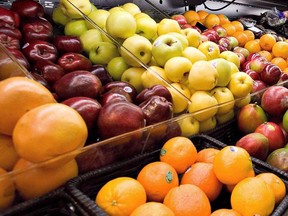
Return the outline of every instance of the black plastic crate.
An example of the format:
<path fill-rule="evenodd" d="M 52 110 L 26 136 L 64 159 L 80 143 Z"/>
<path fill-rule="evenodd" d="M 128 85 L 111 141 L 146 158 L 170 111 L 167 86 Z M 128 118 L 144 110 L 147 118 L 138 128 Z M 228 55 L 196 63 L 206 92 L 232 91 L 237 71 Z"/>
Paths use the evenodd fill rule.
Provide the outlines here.
<path fill-rule="evenodd" d="M 98 191 L 105 183 L 114 178 L 122 176 L 137 177 L 138 172 L 148 163 L 159 160 L 160 149 L 149 153 L 136 156 L 128 160 L 124 161 L 92 171 L 77 177 L 69 181 L 66 188 L 67 191 L 89 215 L 97 215 L 101 216 L 108 215 L 104 212 L 95 203 L 95 199 Z M 204 135 L 196 135 L 191 138 L 198 151 L 202 149 L 210 147 L 218 149 L 221 149 L 226 146 L 224 143 L 212 137 L 202 134 Z M 254 158 L 252 158 L 253 165 L 255 173 L 258 174 L 264 172 L 271 172 L 279 176 L 284 182 L 288 190 L 288 174 L 271 166 L 264 162 Z M 230 194 L 225 190 L 222 191 L 217 199 L 211 203 L 212 210 L 220 208 L 230 208 Z M 276 206 L 271 216 L 282 216 L 287 214 L 288 204 L 288 193 L 280 204 Z"/>

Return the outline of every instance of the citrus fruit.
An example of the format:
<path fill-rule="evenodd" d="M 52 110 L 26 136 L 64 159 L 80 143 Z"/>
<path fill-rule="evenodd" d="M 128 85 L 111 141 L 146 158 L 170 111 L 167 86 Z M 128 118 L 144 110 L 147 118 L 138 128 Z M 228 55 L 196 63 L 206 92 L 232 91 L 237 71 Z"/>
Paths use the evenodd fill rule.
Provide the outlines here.
<path fill-rule="evenodd" d="M 181 136 L 177 136 L 172 138 L 165 142 L 160 152 L 160 161 L 165 162 L 169 164 L 173 167 L 174 167 L 177 173 L 180 174 L 184 173 L 195 161 L 197 156 L 197 150 L 193 143 L 190 139 Z"/>
<path fill-rule="evenodd" d="M 237 20 L 234 20 L 230 22 L 235 28 L 236 31 L 244 31 L 244 27 L 242 23 L 241 22 Z"/>
<path fill-rule="evenodd" d="M 288 57 L 288 51 L 287 53 L 288 47 L 288 42 L 281 41 L 277 41 L 274 45 L 272 49 L 272 54 L 273 52 L 274 57 L 281 57 L 285 59 L 287 59 Z"/>
<path fill-rule="evenodd" d="M 0 135 L 0 150 L 1 154 L 0 161 L 0 167 L 7 171 L 11 171 L 13 167 L 17 161 L 19 157 L 14 147 L 13 140 L 12 142 L 12 137 L 7 135 L 1 134 Z"/>
<path fill-rule="evenodd" d="M 244 49 L 245 47 L 249 52 L 250 53 L 260 52 L 262 49 L 260 45 L 260 44 L 259 40 L 255 39 L 250 41 L 249 41 L 244 45 Z"/>
<path fill-rule="evenodd" d="M 270 186 L 266 184 L 266 183 L 263 179 L 255 177 L 247 177 L 238 183 L 234 188 L 231 194 L 231 203 L 232 209 L 238 212 L 243 216 L 262 215 L 270 215 L 273 210 L 275 205 L 275 201 L 274 194 Z"/>
<path fill-rule="evenodd" d="M 198 20 L 199 22 L 200 18 L 197 12 L 193 10 L 189 10 L 185 12 L 183 13 L 185 14 L 183 14 L 187 21 L 187 23 L 192 24 L 190 25 L 195 25 Z"/>
<path fill-rule="evenodd" d="M 204 25 L 206 28 L 211 29 L 215 26 L 219 25 L 220 24 L 220 20 L 218 16 L 216 14 L 210 13 L 212 14 L 208 14 L 205 18 L 204 21 Z"/>
<path fill-rule="evenodd" d="M 220 150 L 219 149 L 211 148 L 205 148 L 203 149 L 198 152 L 196 162 L 200 162 L 213 163 L 215 156 Z"/>
<path fill-rule="evenodd" d="M 17 173 L 14 177 L 15 185 L 17 190 L 23 199 L 27 200 L 39 197 L 61 186 L 69 180 L 77 176 L 78 174 L 78 168 L 77 163 L 74 159 L 67 162 L 56 167 L 50 168 L 52 167 L 46 168 L 48 167 L 35 166 L 35 164 L 21 158 L 17 162 L 14 167 L 13 172 Z M 18 174 L 17 171 L 21 171 Z"/>
<path fill-rule="evenodd" d="M 267 33 L 263 35 L 258 39 L 260 39 L 259 43 L 262 49 L 267 51 L 271 51 L 273 47 L 276 42 L 276 38 L 271 34 Z"/>
<path fill-rule="evenodd" d="M 165 197 L 163 203 L 174 212 L 175 215 L 188 216 L 210 216 L 211 212 L 211 206 L 208 198 L 204 192 L 198 187 L 194 185 L 190 184 L 183 184 L 170 190 Z"/>
<path fill-rule="evenodd" d="M 228 209 L 223 208 L 219 209 L 218 209 L 212 212 L 210 216 L 241 216 L 240 214 L 232 209 Z"/>
<path fill-rule="evenodd" d="M 221 25 L 226 31 L 228 36 L 232 36 L 236 31 L 236 30 L 235 26 L 230 23 L 225 23 Z"/>
<path fill-rule="evenodd" d="M 66 105 L 59 103 L 51 103 L 36 107 L 23 115 L 18 121 L 13 132 L 13 141 L 17 152 L 19 156 L 27 160 L 35 163 L 44 161 L 80 148 L 83 147 L 86 141 L 88 133 L 86 124 L 80 114 L 74 109 Z"/>
<path fill-rule="evenodd" d="M 217 14 L 218 17 L 220 21 L 220 25 L 222 25 L 226 23 L 229 23 L 230 21 L 228 17 L 226 15 L 222 14 Z"/>
<path fill-rule="evenodd" d="M 283 199 L 286 195 L 286 188 L 285 184 L 281 178 L 275 174 L 274 173 L 270 173 L 266 172 L 268 173 L 261 173 L 257 175 L 256 176 L 256 177 L 261 178 L 271 187 L 274 193 L 275 197 L 275 204 L 279 204 Z"/>
<path fill-rule="evenodd" d="M 238 42 L 238 44 L 240 47 L 244 47 L 245 44 L 249 41 L 248 36 L 243 32 L 245 31 L 236 31 L 232 36 L 236 38 Z"/>
<path fill-rule="evenodd" d="M 215 156 L 213 164 L 214 164 L 214 171 L 218 179 L 224 184 L 229 184 L 231 185 L 236 184 L 243 179 L 250 175 L 250 174 L 253 170 L 252 162 L 249 154 L 245 149 L 235 146 L 226 146 Z"/>
<path fill-rule="evenodd" d="M 146 195 L 145 190 L 139 182 L 133 178 L 129 177 L 118 177 L 111 180 L 102 186 L 97 194 L 95 202 L 101 208 L 109 215 L 114 216 L 125 216 L 129 215 L 138 207 L 146 202 Z"/>
<path fill-rule="evenodd" d="M 221 192 L 223 184 L 218 180 L 214 172 L 212 163 L 198 162 L 192 165 L 182 176 L 180 184 L 192 184 L 198 186 L 207 196 L 210 201 L 211 202 L 215 200 Z"/>
<path fill-rule="evenodd" d="M 36 107 L 44 104 L 56 102 L 51 92 L 38 82 L 28 78 L 24 77 L 12 77 L 4 80 L 0 82 L 0 133 L 8 135 L 11 135 L 17 121 L 23 114 Z"/>
<path fill-rule="evenodd" d="M 1 168 L 0 169 L 0 212 L 10 207 L 12 204 L 15 198 L 15 186 L 12 178 L 5 169 Z"/>
<path fill-rule="evenodd" d="M 169 190 L 179 185 L 179 181 L 177 173 L 175 169 L 170 165 L 164 162 L 159 161 L 155 161 L 148 164 L 143 167 L 138 174 L 137 179 L 143 186 L 145 189 L 147 196 L 147 200 L 149 201 L 153 201 L 162 202 Z"/>
<path fill-rule="evenodd" d="M 266 50 L 262 50 L 258 52 L 261 56 L 263 56 L 266 60 L 270 62 L 271 61 L 273 57 L 271 53 L 272 52 L 270 52 Z"/>
<path fill-rule="evenodd" d="M 247 36 L 248 40 L 248 41 L 256 39 L 255 38 L 255 37 L 254 33 L 250 30 L 244 30 L 243 33 Z"/>
<path fill-rule="evenodd" d="M 134 210 L 130 215 L 131 216 L 148 216 L 146 215 L 153 216 L 174 216 L 175 214 L 166 206 L 162 203 L 156 202 L 148 202 L 146 203 L 141 205 Z"/>
<path fill-rule="evenodd" d="M 208 15 L 210 14 L 206 11 L 204 10 L 200 10 L 198 11 L 197 12 L 198 16 L 199 14 L 199 20 L 200 18 L 199 22 L 203 24 L 207 15 Z"/>
<path fill-rule="evenodd" d="M 283 71 L 288 66 L 286 60 L 281 57 L 275 57 L 271 59 L 271 63 L 277 66 Z"/>

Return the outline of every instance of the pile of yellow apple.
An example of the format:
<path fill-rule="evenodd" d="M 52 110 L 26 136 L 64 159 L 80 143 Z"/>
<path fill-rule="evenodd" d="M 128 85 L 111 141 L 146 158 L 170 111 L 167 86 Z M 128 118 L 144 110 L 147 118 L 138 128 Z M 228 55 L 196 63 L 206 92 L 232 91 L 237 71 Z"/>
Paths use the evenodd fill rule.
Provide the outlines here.
<path fill-rule="evenodd" d="M 78 1 L 74 0 L 61 0 L 58 7 L 53 12 L 52 17 L 55 23 L 63 25 L 65 34 L 79 36 L 85 51 L 92 63 L 105 65 L 108 71 L 115 80 L 126 81 L 134 85 L 138 92 L 145 88 L 158 84 L 166 86 L 172 94 L 174 113 L 178 115 L 185 113 L 192 113 L 191 117 L 182 119 L 190 122 L 191 128 L 186 128 L 183 135 L 190 135 L 212 129 L 219 123 L 224 123 L 234 117 L 234 106 L 240 107 L 250 102 L 250 93 L 252 89 L 253 81 L 249 75 L 240 71 L 240 60 L 236 53 L 229 51 L 220 52 L 218 45 L 211 41 L 203 41 L 200 33 L 196 29 L 190 28 L 182 29 L 175 19 L 164 18 L 157 23 L 152 17 L 145 13 L 134 3 L 127 3 L 123 5 L 113 7 L 108 10 L 96 8 L 89 0 Z"/>

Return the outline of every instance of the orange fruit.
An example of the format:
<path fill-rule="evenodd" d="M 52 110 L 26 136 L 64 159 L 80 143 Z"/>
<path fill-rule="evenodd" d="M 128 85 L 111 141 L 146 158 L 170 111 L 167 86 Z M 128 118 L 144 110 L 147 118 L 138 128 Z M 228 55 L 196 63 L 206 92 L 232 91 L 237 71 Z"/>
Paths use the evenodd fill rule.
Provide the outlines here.
<path fill-rule="evenodd" d="M 88 133 L 86 124 L 80 114 L 74 109 L 66 105 L 59 103 L 50 103 L 35 108 L 26 113 L 20 118 L 15 126 L 13 133 L 13 141 L 17 152 L 19 156 L 27 160 L 35 163 L 45 161 L 55 157 L 83 147 L 86 141 Z"/>
<path fill-rule="evenodd" d="M 217 14 L 218 17 L 220 21 L 220 25 L 222 25 L 226 23 L 230 23 L 230 21 L 228 17 L 226 15 L 222 14 Z"/>
<path fill-rule="evenodd" d="M 0 169 L 0 212 L 7 209 L 12 205 L 15 198 L 15 187 L 12 176 L 8 174 L 8 173 L 5 169 L 1 168 Z"/>
<path fill-rule="evenodd" d="M 220 150 L 218 149 L 212 148 L 212 147 L 210 148 L 205 148 L 201 150 L 198 152 L 196 162 L 200 162 L 213 163 L 215 156 Z"/>
<path fill-rule="evenodd" d="M 165 197 L 163 203 L 174 212 L 175 215 L 188 216 L 210 216 L 211 212 L 211 206 L 208 198 L 204 192 L 198 187 L 194 185 L 190 184 L 183 184 L 170 190 Z"/>
<path fill-rule="evenodd" d="M 212 212 L 210 216 L 241 216 L 239 213 L 232 209 L 228 209 L 223 208 L 219 209 L 218 209 Z"/>
<path fill-rule="evenodd" d="M 215 156 L 213 164 L 214 164 L 214 171 L 217 177 L 223 184 L 227 184 L 231 185 L 236 184 L 243 179 L 250 175 L 253 170 L 252 162 L 249 154 L 245 149 L 235 146 L 226 146 Z"/>
<path fill-rule="evenodd" d="M 181 184 L 192 184 L 198 186 L 207 196 L 210 201 L 211 202 L 215 200 L 221 192 L 223 184 L 218 180 L 214 172 L 212 163 L 198 162 L 194 164 L 183 174 L 180 185 Z"/>
<path fill-rule="evenodd" d="M 288 67 L 284 69 L 283 72 L 284 72 L 288 74 Z"/>
<path fill-rule="evenodd" d="M 281 57 L 285 59 L 287 59 L 288 57 L 288 42 L 283 41 L 279 41 L 275 43 L 272 49 L 272 52 L 275 57 Z"/>
<path fill-rule="evenodd" d="M 146 215 L 153 216 L 173 216 L 175 215 L 172 210 L 170 210 L 167 206 L 162 203 L 156 202 L 148 202 L 146 203 L 141 205 L 134 210 L 130 215 L 131 216 L 148 216 Z"/>
<path fill-rule="evenodd" d="M 200 19 L 199 22 L 203 24 L 204 24 L 205 19 L 207 15 L 208 15 L 210 14 L 206 11 L 204 10 L 201 10 L 197 11 L 197 13 L 198 14 Z"/>
<path fill-rule="evenodd" d="M 97 193 L 95 201 L 97 205 L 105 211 L 108 215 L 115 216 L 124 216 L 129 215 L 138 207 L 145 203 L 146 203 L 146 195 L 145 190 L 141 184 L 135 179 L 130 177 L 118 177 L 109 181 L 103 185 Z"/>
<path fill-rule="evenodd" d="M 234 27 L 231 23 L 225 23 L 221 25 L 226 31 L 228 36 L 232 36 L 236 31 L 235 25 Z"/>
<path fill-rule="evenodd" d="M 21 116 L 25 113 L 34 108 L 41 105 L 49 103 L 54 103 L 56 102 L 51 92 L 38 82 L 28 78 L 24 77 L 12 77 L 4 80 L 0 82 L 0 133 L 8 135 L 11 135 L 16 123 Z"/>
<path fill-rule="evenodd" d="M 181 174 L 185 172 L 196 160 L 197 154 L 197 150 L 195 146 L 191 140 L 186 137 L 181 136 L 177 136 L 172 138 L 165 142 L 161 149 L 160 154 L 160 161 L 165 162 L 171 165 L 175 169 L 178 174 Z"/>
<path fill-rule="evenodd" d="M 243 33 L 248 37 L 248 41 L 256 39 L 255 38 L 255 37 L 254 33 L 250 30 L 244 30 Z"/>
<path fill-rule="evenodd" d="M 203 23 L 206 28 L 211 29 L 215 26 L 219 25 L 220 24 L 220 20 L 218 16 L 215 14 L 211 14 L 213 13 L 209 14 L 205 17 L 204 22 L 205 23 Z"/>
<path fill-rule="evenodd" d="M 241 22 L 237 20 L 234 20 L 230 22 L 235 28 L 236 31 L 244 31 L 244 27 L 242 23 Z"/>
<path fill-rule="evenodd" d="M 267 33 L 263 35 L 259 38 L 260 40 L 260 45 L 263 50 L 271 51 L 273 47 L 276 42 L 276 38 L 271 34 Z"/>
<path fill-rule="evenodd" d="M 259 40 L 255 39 L 250 41 L 249 41 L 244 45 L 244 49 L 245 47 L 249 52 L 250 53 L 260 52 L 262 49 L 260 45 L 260 44 Z"/>
<path fill-rule="evenodd" d="M 231 194 L 230 202 L 231 202 L 232 209 L 238 212 L 243 216 L 258 215 L 270 215 L 273 210 L 275 205 L 275 201 L 274 194 L 271 188 L 263 179 L 255 177 L 247 177 L 238 183 L 234 188 Z"/>
<path fill-rule="evenodd" d="M 27 199 L 25 200 L 36 198 L 41 196 L 61 186 L 69 180 L 77 176 L 78 174 L 78 169 L 77 162 L 73 159 L 66 163 L 53 168 L 49 167 L 50 168 L 38 166 L 28 161 L 21 158 L 17 162 L 14 167 L 13 171 L 17 173 L 14 177 L 16 188 L 19 192 L 22 198 Z M 18 174 L 17 171 L 21 171 Z"/>
<path fill-rule="evenodd" d="M 283 71 L 288 66 L 286 60 L 281 57 L 275 57 L 271 59 L 271 63 L 275 64 L 277 66 Z"/>
<path fill-rule="evenodd" d="M 238 42 L 238 46 L 243 47 L 244 47 L 244 45 L 248 42 L 248 38 L 246 34 L 242 31 L 236 31 L 232 36 L 236 38 Z"/>
<path fill-rule="evenodd" d="M 143 186 L 145 189 L 147 196 L 147 200 L 150 201 L 162 202 L 169 190 L 179 185 L 179 181 L 177 173 L 175 169 L 170 165 L 164 162 L 159 161 L 155 161 L 148 164 L 143 167 L 138 174 L 137 179 Z"/>
<path fill-rule="evenodd" d="M 193 10 L 189 10 L 185 12 L 184 12 L 183 16 L 186 18 L 187 22 L 188 23 L 192 25 L 195 25 L 197 21 L 198 22 L 200 19 L 200 18 L 197 12 Z"/>
<path fill-rule="evenodd" d="M 262 50 L 258 52 L 261 56 L 263 56 L 266 60 L 270 62 L 271 61 L 273 57 L 271 53 L 269 51 L 265 50 Z"/>
<path fill-rule="evenodd" d="M 275 174 L 273 173 L 261 173 L 257 175 L 256 176 L 256 177 L 261 178 L 271 187 L 274 193 L 275 197 L 275 203 L 278 204 L 283 200 L 286 195 L 286 188 L 285 184 L 281 178 Z"/>
<path fill-rule="evenodd" d="M 11 171 L 13 168 L 19 157 L 15 149 L 12 139 L 12 137 L 7 135 L 1 134 L 0 135 L 0 150 L 1 154 L 0 161 L 0 167 L 6 170 L 7 171 Z"/>

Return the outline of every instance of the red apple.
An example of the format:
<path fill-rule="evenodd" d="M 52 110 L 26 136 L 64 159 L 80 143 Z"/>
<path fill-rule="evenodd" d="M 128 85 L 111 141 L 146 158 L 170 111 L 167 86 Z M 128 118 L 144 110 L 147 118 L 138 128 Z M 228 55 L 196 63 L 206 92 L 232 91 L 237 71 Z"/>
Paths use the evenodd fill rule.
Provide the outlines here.
<path fill-rule="evenodd" d="M 100 79 L 103 86 L 113 81 L 113 79 L 109 72 L 107 71 L 105 66 L 103 65 L 92 65 L 92 68 L 90 70 L 91 73 L 95 75 Z"/>
<path fill-rule="evenodd" d="M 285 142 L 285 138 L 283 133 L 282 130 L 278 124 L 268 121 L 270 122 L 265 122 L 258 126 L 254 131 L 262 134 L 268 138 L 269 142 L 269 152 L 271 152 L 277 149 L 284 147 L 286 143 Z"/>
<path fill-rule="evenodd" d="M 218 39 L 218 44 L 226 48 L 228 49 L 226 50 L 231 50 L 231 46 L 232 48 L 230 41 L 227 37 L 220 37 L 219 41 Z"/>
<path fill-rule="evenodd" d="M 271 63 L 267 63 L 266 65 L 260 74 L 260 78 L 267 84 L 269 85 L 273 85 L 279 82 L 282 72 L 280 68 L 277 66 Z"/>
<path fill-rule="evenodd" d="M 18 28 L 20 24 L 20 17 L 18 13 L 3 7 L 0 7 L 0 27 L 6 27 L 14 29 L 12 28 Z"/>
<path fill-rule="evenodd" d="M 15 0 L 17 1 L 13 1 L 13 2 L 10 9 L 15 12 L 19 14 L 19 16 L 24 17 L 43 17 L 45 14 L 44 8 L 39 2 L 32 0 Z"/>
<path fill-rule="evenodd" d="M 33 75 L 33 79 L 34 79 L 45 87 L 49 90 L 51 91 L 51 87 L 48 83 L 40 74 L 33 72 L 31 72 L 32 77 Z M 55 94 L 54 96 L 56 96 Z"/>
<path fill-rule="evenodd" d="M 249 50 L 245 49 L 247 48 L 236 46 L 235 48 L 234 46 L 233 52 L 239 53 L 238 52 L 243 54 L 243 56 L 244 54 L 246 61 L 250 53 Z"/>
<path fill-rule="evenodd" d="M 136 103 L 139 104 L 147 100 L 151 97 L 156 95 L 159 96 L 163 97 L 168 101 L 172 103 L 172 96 L 170 92 L 165 86 L 157 84 L 158 85 L 154 85 L 148 88 L 143 89 L 136 97 Z"/>
<path fill-rule="evenodd" d="M 276 150 L 275 150 L 269 154 L 266 160 L 266 162 L 272 166 L 284 171 L 284 172 L 288 173 L 288 148 L 286 147 L 284 148 L 280 148 Z"/>
<path fill-rule="evenodd" d="M 122 81 L 113 81 L 108 83 L 103 86 L 103 91 L 104 93 L 111 90 L 112 89 L 116 87 L 120 87 L 124 89 L 130 96 L 133 102 L 134 100 L 135 102 L 135 99 L 137 95 L 137 91 L 135 87 L 128 82 Z"/>
<path fill-rule="evenodd" d="M 0 33 L 0 43 L 4 46 L 9 49 L 20 49 L 20 43 L 19 39 L 9 36 L 3 33 Z"/>
<path fill-rule="evenodd" d="M 256 58 L 261 57 L 263 57 L 258 53 L 251 53 L 246 57 L 248 62 L 249 61 L 250 61 Z"/>
<path fill-rule="evenodd" d="M 188 23 L 187 22 L 187 21 L 185 17 L 183 17 L 185 16 L 180 14 L 176 14 L 171 16 L 172 19 L 177 21 L 180 26 L 182 26 Z"/>
<path fill-rule="evenodd" d="M 79 38 L 80 37 L 68 35 L 56 35 L 54 38 L 52 43 L 54 44 L 60 54 L 62 54 L 70 52 L 78 53 L 82 53 L 83 49 L 83 46 Z"/>
<path fill-rule="evenodd" d="M 62 55 L 58 58 L 58 63 L 64 70 L 67 73 L 72 72 L 70 71 L 83 70 L 90 71 L 92 67 L 92 64 L 90 60 L 85 56 L 79 53 L 70 52 Z"/>
<path fill-rule="evenodd" d="M 264 57 L 260 56 L 261 57 L 256 57 L 250 60 L 250 69 L 255 71 L 259 73 L 261 73 L 264 69 L 266 66 L 268 62 L 267 61 Z"/>
<path fill-rule="evenodd" d="M 115 136 L 143 128 L 145 125 L 145 120 L 143 111 L 140 107 L 132 103 L 123 101 L 120 101 L 115 103 L 108 103 L 101 108 L 98 118 L 97 123 L 99 133 L 101 138 L 104 139 L 110 138 Z"/>
<path fill-rule="evenodd" d="M 277 84 L 284 86 L 286 88 L 288 88 L 288 73 L 286 73 L 282 71 L 280 77 L 280 78 Z"/>
<path fill-rule="evenodd" d="M 206 36 L 208 39 L 208 40 L 213 42 L 218 43 L 218 41 L 220 38 L 220 37 L 216 31 L 212 29 L 206 29 L 208 30 L 204 30 L 202 33 L 202 35 Z"/>
<path fill-rule="evenodd" d="M 128 93 L 121 87 L 115 87 L 106 92 L 100 96 L 100 102 L 102 106 L 103 106 L 108 103 L 112 102 L 113 103 L 117 101 L 125 101 L 130 102 L 132 103 L 133 101 L 129 93 Z"/>
<path fill-rule="evenodd" d="M 0 26 L 0 33 L 17 39 L 21 41 L 22 39 L 22 35 L 21 31 L 17 28 L 11 28 L 2 26 L 1 28 Z"/>
<path fill-rule="evenodd" d="M 251 93 L 252 101 L 254 102 L 258 102 L 256 103 L 261 104 L 261 99 L 263 94 L 265 90 L 268 86 L 266 83 L 261 80 L 255 80 L 254 79 Z"/>
<path fill-rule="evenodd" d="M 9 49 L 8 47 L 9 52 L 15 57 L 17 61 L 21 64 L 28 70 L 30 69 L 30 64 L 29 62 L 20 50 L 16 49 Z"/>
<path fill-rule="evenodd" d="M 257 158 L 264 161 L 267 158 L 269 150 L 269 141 L 267 137 L 260 133 L 252 132 L 254 133 L 251 133 L 247 134 L 238 140 L 235 145 L 242 148 L 246 149 L 250 156 Z"/>
<path fill-rule="evenodd" d="M 288 89 L 282 86 L 271 86 L 267 88 L 263 94 L 261 100 L 261 106 L 266 113 L 273 116 L 282 116 L 288 108 Z"/>
<path fill-rule="evenodd" d="M 261 80 L 260 76 L 261 75 L 253 70 L 249 69 L 248 69 L 243 72 L 247 73 L 253 80 Z"/>
<path fill-rule="evenodd" d="M 239 58 L 240 62 L 240 66 L 244 64 L 246 62 L 246 58 L 245 58 L 244 54 L 243 54 L 239 52 L 235 52 Z"/>
<path fill-rule="evenodd" d="M 216 25 L 215 27 L 214 25 L 212 29 L 215 30 L 220 37 L 224 37 L 227 36 L 227 33 L 226 29 L 219 25 Z"/>
<path fill-rule="evenodd" d="M 256 103 L 252 103 L 244 106 L 240 109 L 237 115 L 237 121 L 238 129 L 245 134 L 251 133 L 254 132 L 257 127 L 263 123 L 267 121 L 267 117 L 263 109 Z"/>
<path fill-rule="evenodd" d="M 102 85 L 100 80 L 99 79 L 99 78 L 92 74 L 88 71 L 84 71 L 78 70 L 80 71 L 75 71 L 68 73 L 63 76 L 58 80 L 57 80 L 53 86 L 53 88 L 55 92 L 62 101 L 72 97 L 80 96 L 87 97 L 95 99 L 100 93 L 102 89 Z"/>

